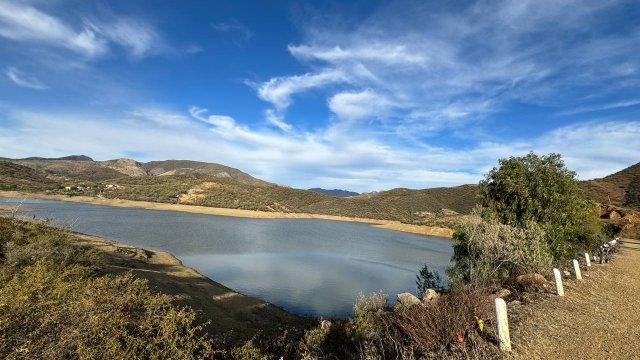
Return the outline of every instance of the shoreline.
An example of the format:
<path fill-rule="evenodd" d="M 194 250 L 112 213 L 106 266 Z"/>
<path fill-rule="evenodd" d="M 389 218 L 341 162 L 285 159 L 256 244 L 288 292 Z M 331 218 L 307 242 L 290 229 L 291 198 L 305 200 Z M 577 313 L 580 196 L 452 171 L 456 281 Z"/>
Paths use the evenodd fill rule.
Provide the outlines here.
<path fill-rule="evenodd" d="M 269 302 L 242 293 L 226 286 L 202 274 L 195 269 L 185 265 L 180 259 L 170 252 L 131 245 L 103 237 L 73 231 L 72 233 L 77 240 L 76 245 L 89 247 L 105 254 L 107 260 L 105 266 L 109 273 L 117 274 L 132 272 L 138 277 L 146 279 L 152 289 L 173 297 L 177 304 L 189 306 L 204 313 L 208 319 L 217 319 L 205 328 L 214 332 L 235 332 L 230 340 L 248 341 L 258 330 L 268 333 L 275 331 L 280 327 L 295 329 L 305 328 L 314 324 L 315 318 L 297 315 Z"/>
<path fill-rule="evenodd" d="M 176 204 L 129 200 L 101 198 L 86 196 L 73 196 L 55 195 L 14 191 L 0 191 L 0 197 L 39 199 L 84 203 L 89 204 L 164 211 L 177 211 L 197 214 L 266 219 L 315 219 L 352 222 L 365 223 L 378 228 L 415 234 L 448 238 L 452 237 L 453 230 L 443 227 L 407 224 L 392 220 L 384 220 L 319 214 L 299 213 L 265 212 L 266 211 L 219 208 L 195 205 Z"/>

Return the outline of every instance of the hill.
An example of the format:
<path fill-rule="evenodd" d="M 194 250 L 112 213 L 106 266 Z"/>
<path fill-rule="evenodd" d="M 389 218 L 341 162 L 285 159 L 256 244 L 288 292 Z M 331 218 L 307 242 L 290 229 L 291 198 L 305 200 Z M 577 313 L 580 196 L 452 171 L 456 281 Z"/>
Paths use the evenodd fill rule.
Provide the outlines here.
<path fill-rule="evenodd" d="M 585 181 L 581 182 L 580 185 L 586 197 L 588 197 L 602 203 L 612 204 L 613 205 L 640 208 L 640 163 L 636 164 L 603 178 Z"/>
<path fill-rule="evenodd" d="M 224 165 L 185 160 L 171 160 L 143 163 L 128 159 L 101 161 L 85 160 L 89 157 L 77 156 L 76 160 L 32 158 L 5 161 L 0 169 L 0 188 L 6 190 L 18 190 L 70 196 L 80 195 L 119 199 L 186 204 L 236 209 L 292 213 L 305 213 L 400 221 L 413 224 L 432 224 L 444 217 L 469 213 L 475 203 L 477 186 L 469 185 L 450 188 L 439 188 L 418 190 L 400 189 L 344 197 L 272 184 L 256 178 L 239 170 Z"/>
<path fill-rule="evenodd" d="M 337 189 L 332 189 L 332 190 L 320 188 L 312 188 L 307 190 L 312 191 L 320 193 L 331 196 L 340 197 L 349 197 L 361 195 L 359 193 L 345 190 Z"/>
<path fill-rule="evenodd" d="M 187 160 L 167 160 L 165 161 L 154 161 L 143 164 L 144 168 L 148 174 L 156 176 L 177 175 L 185 175 L 194 174 L 207 175 L 219 178 L 230 178 L 244 184 L 255 185 L 271 185 L 270 183 L 253 177 L 237 169 L 214 163 L 209 163 Z"/>

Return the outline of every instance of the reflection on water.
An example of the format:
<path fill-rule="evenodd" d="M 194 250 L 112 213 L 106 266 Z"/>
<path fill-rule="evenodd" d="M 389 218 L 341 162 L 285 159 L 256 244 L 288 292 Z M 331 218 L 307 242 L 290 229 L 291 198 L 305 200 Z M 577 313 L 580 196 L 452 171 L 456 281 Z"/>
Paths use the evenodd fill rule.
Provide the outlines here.
<path fill-rule="evenodd" d="M 325 316 L 343 316 L 352 312 L 353 304 L 359 292 L 386 291 L 391 297 L 400 292 L 415 292 L 415 274 L 424 263 L 443 274 L 452 254 L 450 240 L 403 233 L 372 227 L 366 224 L 310 219 L 253 219 L 113 207 L 44 200 L 26 200 L 23 205 L 30 210 L 27 216 L 50 217 L 66 220 L 75 220 L 77 231 L 98 235 L 128 244 L 171 252 L 189 266 L 212 279 L 240 292 L 268 301 L 298 314 Z M 0 204 L 5 204 L 16 199 L 1 199 Z"/>

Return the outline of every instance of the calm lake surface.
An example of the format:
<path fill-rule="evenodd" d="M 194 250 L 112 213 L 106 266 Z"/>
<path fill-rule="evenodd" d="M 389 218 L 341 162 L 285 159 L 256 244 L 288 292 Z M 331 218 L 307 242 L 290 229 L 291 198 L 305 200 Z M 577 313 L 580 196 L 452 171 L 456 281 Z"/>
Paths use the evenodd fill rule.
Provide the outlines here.
<path fill-rule="evenodd" d="M 75 221 L 74 230 L 107 238 L 135 246 L 171 252 L 185 264 L 212 279 L 242 293 L 265 300 L 297 314 L 331 317 L 349 315 L 359 292 L 384 291 L 390 295 L 390 301 L 395 301 L 395 294 L 402 292 L 416 292 L 415 275 L 424 263 L 443 274 L 452 256 L 451 240 L 375 228 L 367 224 L 311 219 L 252 219 L 93 205 L 58 201 L 26 199 L 22 205 L 30 210 L 24 216 L 51 217 L 60 220 Z M 18 199 L 0 198 L 0 205 L 10 205 Z"/>

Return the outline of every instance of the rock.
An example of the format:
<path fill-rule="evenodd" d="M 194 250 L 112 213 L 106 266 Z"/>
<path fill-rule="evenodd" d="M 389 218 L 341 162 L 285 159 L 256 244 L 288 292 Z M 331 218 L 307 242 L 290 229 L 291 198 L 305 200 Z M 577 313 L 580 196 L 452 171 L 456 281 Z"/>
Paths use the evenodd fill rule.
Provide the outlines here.
<path fill-rule="evenodd" d="M 505 298 L 511 295 L 511 291 L 507 289 L 503 288 L 495 292 L 496 297 L 503 298 Z"/>
<path fill-rule="evenodd" d="M 563 273 L 564 277 L 571 277 L 571 272 L 570 272 L 566 270 L 564 270 Z"/>
<path fill-rule="evenodd" d="M 321 320 L 320 325 L 321 330 L 327 330 L 331 327 L 332 323 L 330 321 L 326 320 Z"/>
<path fill-rule="evenodd" d="M 435 299 L 440 296 L 439 295 L 435 290 L 431 289 L 427 289 L 423 295 L 422 299 L 423 303 L 426 303 L 434 299 Z"/>
<path fill-rule="evenodd" d="M 406 307 L 410 307 L 415 305 L 419 305 L 422 303 L 421 302 L 417 297 L 410 293 L 403 293 L 397 294 L 397 300 L 396 305 L 400 305 Z"/>
<path fill-rule="evenodd" d="M 534 289 L 539 288 L 547 281 L 543 276 L 539 274 L 532 273 L 530 274 L 521 275 L 516 278 L 516 282 L 521 286 L 526 289 Z"/>
<path fill-rule="evenodd" d="M 611 213 L 609 215 L 609 219 L 613 221 L 616 221 L 622 218 L 622 216 L 618 211 L 614 210 L 615 211 L 611 211 Z"/>

